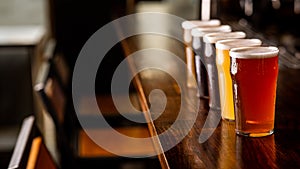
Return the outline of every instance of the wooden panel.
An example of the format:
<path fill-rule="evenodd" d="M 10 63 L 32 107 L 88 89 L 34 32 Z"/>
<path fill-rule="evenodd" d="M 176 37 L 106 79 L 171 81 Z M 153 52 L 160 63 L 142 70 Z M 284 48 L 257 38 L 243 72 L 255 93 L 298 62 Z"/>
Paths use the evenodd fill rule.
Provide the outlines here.
<path fill-rule="evenodd" d="M 106 128 L 107 129 L 104 128 L 100 129 L 88 129 L 88 133 L 94 137 L 97 141 L 97 137 L 105 137 L 107 141 L 108 142 L 112 144 L 120 150 L 121 155 L 128 156 L 145 156 L 154 154 L 155 151 L 153 145 L 142 141 L 141 140 L 140 144 L 134 144 L 134 145 L 130 142 L 126 142 L 118 143 L 113 139 L 111 137 L 112 133 L 112 129 Z M 110 157 L 112 156 L 117 157 L 117 155 L 115 155 L 107 151 L 98 145 L 87 135 L 85 131 L 81 130 L 79 133 L 78 138 L 78 142 L 79 156 L 84 158 L 91 157 Z M 150 137 L 149 133 L 148 128 L 144 127 L 122 127 L 120 128 L 115 128 L 116 131 L 133 138 L 145 138 Z"/>
<path fill-rule="evenodd" d="M 41 137 L 37 137 L 33 140 L 30 153 L 27 166 L 27 169 L 57 169 L 57 168 L 47 149 L 44 144 Z"/>

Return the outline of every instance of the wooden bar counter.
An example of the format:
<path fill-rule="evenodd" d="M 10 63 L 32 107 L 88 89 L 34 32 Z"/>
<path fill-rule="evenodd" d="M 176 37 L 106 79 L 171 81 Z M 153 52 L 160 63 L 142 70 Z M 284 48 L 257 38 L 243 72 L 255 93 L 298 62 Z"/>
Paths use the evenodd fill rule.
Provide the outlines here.
<path fill-rule="evenodd" d="M 240 168 L 244 169 L 265 168 L 300 168 L 300 86 L 300 69 L 292 69 L 280 64 L 277 90 L 276 107 L 275 130 L 274 135 L 258 138 L 253 138 L 238 136 L 235 133 L 235 126 L 234 122 L 220 121 L 216 129 L 207 127 L 203 128 L 205 122 L 209 113 L 218 113 L 216 112 L 208 112 L 208 100 L 197 98 L 195 88 L 184 86 L 179 86 L 171 75 L 163 71 L 156 69 L 145 69 L 137 74 L 134 79 L 134 83 L 140 97 L 139 96 L 146 118 L 151 120 L 148 124 L 152 136 L 159 135 L 168 130 L 168 132 L 154 140 L 158 152 L 163 151 L 159 156 L 162 168 L 181 169 L 218 168 L 227 169 Z M 151 48 L 167 50 L 171 52 L 183 61 L 186 61 L 184 48 L 184 44 L 174 39 L 159 35 L 147 34 L 133 36 L 122 41 L 122 45 L 127 56 L 142 49 L 147 49 Z M 165 58 L 162 54 L 161 59 L 157 60 L 157 57 L 145 57 L 138 59 L 129 60 L 130 66 L 133 71 L 138 67 L 146 64 L 159 62 L 168 66 L 168 70 L 178 74 L 182 77 L 186 76 L 173 59 Z M 158 112 L 153 105 L 158 104 L 165 99 L 167 103 L 163 112 L 159 117 L 153 120 L 156 116 Z M 157 95 L 152 101 L 150 105 L 149 94 L 155 89 L 159 89 L 164 92 L 166 97 Z M 211 136 L 205 141 L 201 143 L 199 140 L 200 135 L 204 134 L 213 132 Z M 184 108 L 183 116 L 178 117 L 183 101 L 185 105 L 190 105 L 190 108 Z M 181 126 L 175 130 L 171 127 L 175 121 Z M 193 107 L 199 105 L 197 113 Z M 175 144 L 170 150 L 169 146 Z M 186 93 L 183 96 L 183 88 Z M 219 116 L 215 115 L 217 121 Z M 192 126 L 191 130 L 188 126 Z M 184 133 L 188 130 L 187 134 Z"/>

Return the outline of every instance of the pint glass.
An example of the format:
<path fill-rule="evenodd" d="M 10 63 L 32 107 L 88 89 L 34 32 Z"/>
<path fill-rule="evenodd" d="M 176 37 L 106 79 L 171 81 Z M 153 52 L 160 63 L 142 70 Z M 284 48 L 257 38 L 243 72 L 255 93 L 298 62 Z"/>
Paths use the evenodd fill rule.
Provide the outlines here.
<path fill-rule="evenodd" d="M 200 27 L 211 27 L 218 26 L 221 24 L 220 20 L 216 19 L 213 19 L 211 20 L 204 21 L 200 20 L 191 20 L 183 21 L 181 24 L 181 26 L 183 30 L 183 38 L 185 45 L 185 50 L 187 67 L 189 71 L 188 70 L 187 77 L 187 86 L 190 87 L 194 87 L 193 83 L 192 83 L 196 76 L 195 69 L 195 56 L 192 47 L 192 38 L 191 31 L 193 28 Z"/>
<path fill-rule="evenodd" d="M 221 26 L 211 27 L 201 27 L 192 29 L 191 33 L 193 38 L 192 43 L 193 50 L 196 52 L 195 59 L 196 74 L 199 91 L 200 89 L 199 96 L 201 98 L 209 98 L 208 83 L 208 73 L 205 67 L 206 67 L 205 63 L 204 62 L 204 45 L 203 36 L 208 33 L 219 32 L 231 32 L 232 30 L 230 26 L 228 25 L 219 25 Z"/>
<path fill-rule="evenodd" d="M 255 137 L 270 135 L 274 132 L 275 108 L 278 71 L 278 55 L 279 51 L 277 47 L 261 47 L 248 47 L 234 48 L 230 50 L 231 64 L 231 69 L 230 67 L 233 85 L 233 92 L 236 123 L 236 133 L 240 135 Z"/>
<path fill-rule="evenodd" d="M 245 38 L 246 34 L 244 32 L 238 31 L 234 31 L 236 32 L 221 32 L 209 33 L 205 34 L 203 38 L 204 44 L 204 49 L 203 58 L 204 64 L 206 68 L 208 76 L 208 83 L 209 101 L 209 107 L 215 110 L 221 111 L 220 96 L 219 90 L 219 86 L 218 73 L 216 63 L 216 51 L 215 44 L 218 40 L 225 39 L 236 39 Z"/>

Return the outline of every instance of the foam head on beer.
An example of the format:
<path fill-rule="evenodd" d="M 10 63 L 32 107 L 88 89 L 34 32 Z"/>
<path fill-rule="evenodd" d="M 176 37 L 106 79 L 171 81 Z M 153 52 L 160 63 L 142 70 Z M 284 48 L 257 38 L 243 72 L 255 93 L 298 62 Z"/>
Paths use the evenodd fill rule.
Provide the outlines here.
<path fill-rule="evenodd" d="M 232 31 L 231 26 L 227 25 L 219 25 L 221 26 L 207 27 L 203 27 L 193 28 L 191 33 L 193 37 L 202 37 L 206 34 L 208 33 L 219 32 L 230 32 Z"/>
<path fill-rule="evenodd" d="M 268 58 L 278 56 L 279 51 L 277 47 L 272 46 L 266 47 L 263 46 L 259 47 L 246 47 L 232 48 L 230 51 L 230 55 L 232 58 L 247 59 L 255 59 Z"/>
<path fill-rule="evenodd" d="M 205 34 L 203 40 L 205 40 L 203 41 L 207 43 L 211 43 L 213 44 L 220 40 L 231 39 L 239 39 L 244 38 L 246 37 L 246 33 L 241 31 L 235 31 L 233 32 L 219 32 L 209 33 Z"/>
<path fill-rule="evenodd" d="M 220 40 L 216 42 L 216 48 L 222 50 L 229 50 L 233 48 L 242 47 L 244 47 L 259 46 L 263 43 L 262 42 L 260 39 L 228 39 L 224 40 Z"/>
<path fill-rule="evenodd" d="M 191 43 L 192 39 L 191 31 L 193 28 L 202 27 L 212 27 L 221 25 L 221 24 L 220 20 L 216 19 L 211 19 L 213 20 L 205 20 L 207 21 L 199 20 L 191 20 L 183 21 L 181 24 L 181 26 L 183 30 L 183 39 L 186 44 Z"/>
<path fill-rule="evenodd" d="M 219 32 L 230 32 L 232 31 L 231 26 L 227 25 L 219 25 L 221 26 L 209 27 L 203 27 L 193 28 L 191 32 L 192 38 L 193 36 L 192 45 L 195 50 L 200 49 L 201 45 L 202 42 L 203 44 L 203 39 L 202 39 L 204 35 L 208 33 Z"/>

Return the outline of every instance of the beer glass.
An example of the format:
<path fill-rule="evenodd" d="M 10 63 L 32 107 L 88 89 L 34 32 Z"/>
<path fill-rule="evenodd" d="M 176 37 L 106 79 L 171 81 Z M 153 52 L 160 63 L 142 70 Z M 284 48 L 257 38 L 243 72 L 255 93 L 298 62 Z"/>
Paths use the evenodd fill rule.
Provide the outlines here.
<path fill-rule="evenodd" d="M 234 48 L 230 49 L 231 65 L 230 69 L 232 78 L 233 88 L 234 106 L 236 122 L 236 134 L 251 137 L 258 137 L 270 135 L 274 132 L 275 108 L 278 71 L 278 55 L 279 51 L 277 47 L 272 46 L 268 47 L 264 46 L 258 47 L 244 47 Z"/>
<path fill-rule="evenodd" d="M 218 72 L 219 88 L 220 97 L 221 109 L 221 115 L 223 120 L 233 121 L 235 120 L 234 115 L 234 105 L 233 100 L 232 85 L 232 81 L 230 73 L 230 60 L 229 51 L 231 48 L 242 47 L 259 46 L 262 44 L 261 40 L 257 39 L 228 39 L 226 40 L 221 40 L 217 41 L 216 46 L 216 63 Z"/>
<path fill-rule="evenodd" d="M 209 27 L 200 27 L 192 29 L 191 33 L 193 38 L 192 39 L 192 46 L 196 54 L 195 56 L 195 60 L 196 76 L 199 90 L 199 94 L 198 94 L 200 98 L 209 98 L 208 90 L 207 73 L 206 66 L 203 59 L 204 53 L 204 47 L 203 36 L 208 33 L 219 32 L 231 32 L 231 27 L 228 25 L 219 25 L 221 26 Z"/>
<path fill-rule="evenodd" d="M 216 19 L 214 19 L 205 21 L 199 20 L 191 20 L 183 21 L 181 25 L 183 30 L 183 39 L 185 43 L 187 46 L 191 46 L 192 40 L 191 30 L 194 28 L 201 27 L 215 27 L 220 25 L 221 24 L 220 20 Z"/>
<path fill-rule="evenodd" d="M 219 87 L 218 73 L 216 63 L 216 51 L 215 44 L 218 40 L 227 39 L 232 39 L 245 38 L 246 34 L 245 33 L 240 31 L 235 31 L 237 32 L 225 32 L 209 33 L 205 34 L 203 38 L 204 44 L 204 51 L 203 58 L 208 75 L 208 84 L 209 100 L 209 104 L 210 108 L 217 110 L 221 110 L 220 100 Z"/>
<path fill-rule="evenodd" d="M 189 71 L 188 70 L 187 77 L 187 86 L 190 87 L 194 87 L 193 83 L 192 82 L 195 77 L 196 77 L 195 68 L 195 56 L 192 47 L 192 38 L 191 31 L 193 28 L 200 27 L 207 27 L 218 26 L 221 24 L 220 20 L 216 19 L 214 19 L 205 21 L 199 20 L 191 20 L 183 21 L 181 24 L 181 26 L 183 30 L 183 40 L 185 44 L 185 51 L 187 67 Z"/>

